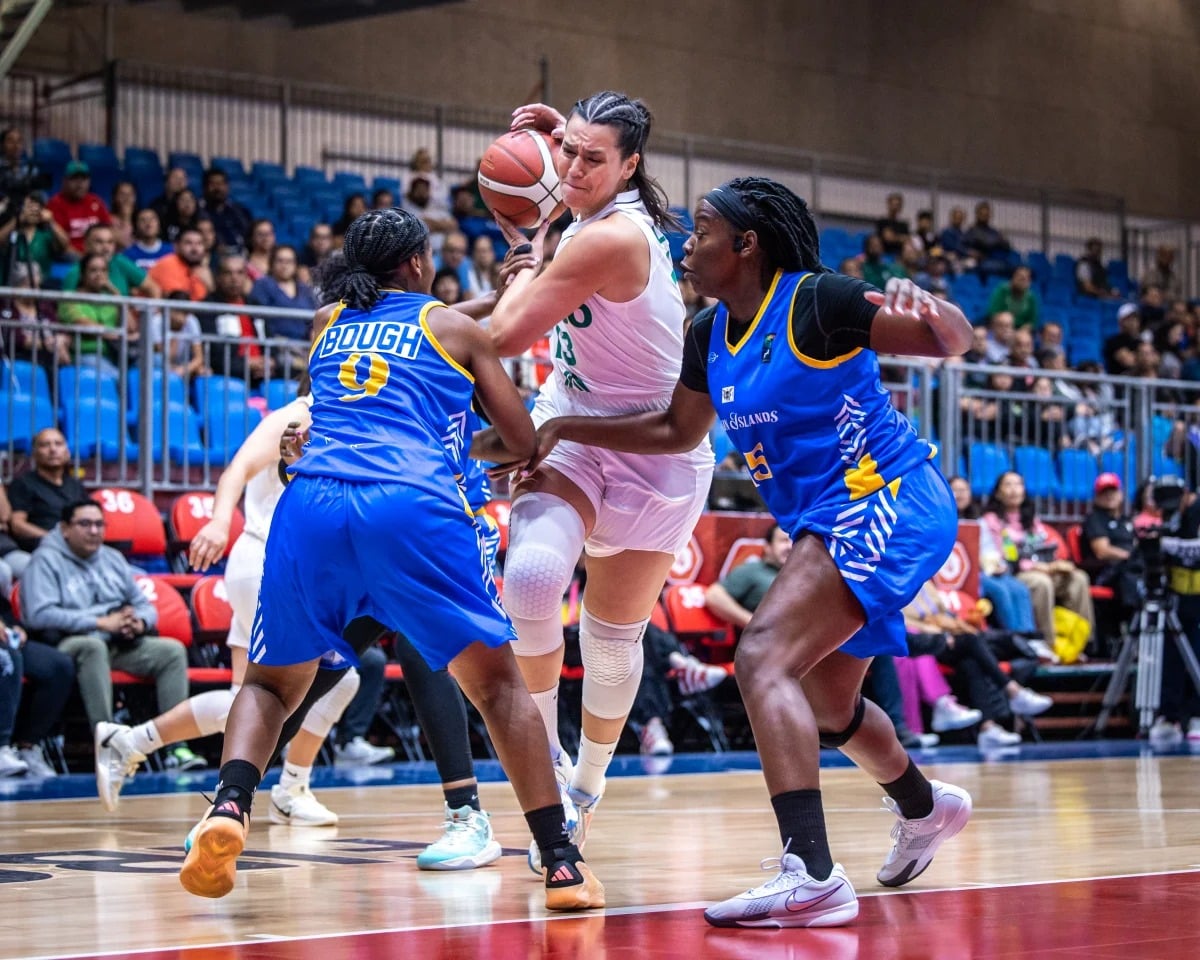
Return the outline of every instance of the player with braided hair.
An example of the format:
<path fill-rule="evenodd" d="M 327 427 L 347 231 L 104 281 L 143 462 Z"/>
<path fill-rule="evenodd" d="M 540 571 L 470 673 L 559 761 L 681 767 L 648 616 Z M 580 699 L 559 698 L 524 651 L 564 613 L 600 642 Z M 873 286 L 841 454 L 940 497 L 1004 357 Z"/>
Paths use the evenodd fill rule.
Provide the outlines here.
<path fill-rule="evenodd" d="M 954 543 L 957 521 L 953 496 L 932 461 L 936 451 L 893 406 L 881 382 L 877 352 L 942 357 L 960 354 L 971 345 L 971 328 L 959 310 L 905 281 L 890 282 L 885 293 L 821 267 L 816 226 L 803 200 L 775 181 L 749 177 L 732 180 L 707 193 L 698 205 L 682 266 L 698 293 L 720 302 L 697 315 L 686 337 L 681 375 L 668 409 L 610 418 L 566 417 L 540 426 L 537 463 L 563 440 L 636 453 L 690 450 L 719 416 L 730 438 L 743 454 L 766 505 L 793 539 L 795 547 L 740 638 L 735 669 L 753 729 L 784 850 L 773 880 L 707 909 L 705 917 L 716 926 L 819 926 L 847 924 L 857 916 L 858 902 L 850 882 L 830 855 L 819 789 L 819 746 L 838 747 L 881 785 L 896 816 L 895 843 L 877 878 L 888 887 L 906 884 L 927 867 L 939 845 L 962 829 L 971 814 L 971 797 L 958 787 L 925 779 L 902 748 L 888 716 L 860 696 L 862 680 L 873 655 L 907 653 L 902 609 L 942 564 Z"/>
<path fill-rule="evenodd" d="M 689 449 L 667 456 L 633 456 L 564 443 L 533 475 L 516 484 L 505 564 L 505 605 L 519 637 L 513 648 L 544 720 L 554 756 L 568 818 L 579 825 L 573 835 L 581 845 L 594 808 L 603 792 L 606 772 L 637 693 L 643 670 L 642 637 L 676 554 L 685 547 L 706 501 L 714 463 L 706 437 L 698 437 Z M 560 415 L 598 415 L 667 407 L 679 370 L 685 312 L 663 228 L 671 220 L 664 194 L 645 169 L 645 151 L 652 118 L 642 101 L 605 90 L 576 102 L 568 118 L 540 103 L 514 110 L 513 128 L 534 126 L 561 141 L 555 160 L 564 202 L 574 216 L 549 264 L 515 271 L 492 315 L 490 330 L 501 355 L 517 355 L 552 330 L 554 373 L 539 395 L 533 413 L 535 423 Z M 587 583 L 580 616 L 580 647 L 584 672 L 582 734 L 577 762 L 573 764 L 558 742 L 557 693 L 565 648 L 559 604 L 582 552 L 586 552 Z M 484 436 L 474 451 L 483 459 L 503 464 L 517 453 L 489 446 Z M 532 239 L 534 260 L 541 261 L 546 225 Z M 498 216 L 511 243 L 520 244 L 526 238 Z M 537 845 L 530 848 L 530 865 L 538 870 Z"/>
<path fill-rule="evenodd" d="M 567 836 L 544 731 L 511 652 L 512 626 L 502 610 L 481 537 L 458 483 L 469 405 L 476 396 L 508 449 L 531 451 L 535 441 L 533 426 L 484 329 L 428 294 L 435 274 L 427 228 L 408 212 L 390 209 L 366 213 L 351 223 L 344 238 L 345 270 L 325 278 L 325 294 L 341 298 L 316 312 L 309 370 L 312 383 L 311 432 L 305 455 L 292 464 L 267 539 L 258 611 L 251 630 L 248 671 L 228 716 L 221 770 L 213 806 L 198 827 L 179 876 L 184 887 L 198 896 L 219 897 L 231 892 L 249 827 L 250 806 L 284 720 L 299 706 L 323 662 L 357 662 L 357 651 L 345 631 L 368 617 L 404 634 L 433 671 L 449 666 L 463 691 L 480 710 L 541 852 L 547 909 L 565 910 L 604 906 L 604 890 Z"/>

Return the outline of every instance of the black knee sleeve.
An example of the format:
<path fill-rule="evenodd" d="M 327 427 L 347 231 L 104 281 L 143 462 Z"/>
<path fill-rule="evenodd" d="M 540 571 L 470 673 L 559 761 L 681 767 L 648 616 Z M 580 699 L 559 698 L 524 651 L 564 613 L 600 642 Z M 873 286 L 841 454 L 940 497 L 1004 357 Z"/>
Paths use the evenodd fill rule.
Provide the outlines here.
<path fill-rule="evenodd" d="M 820 732 L 819 737 L 820 747 L 828 749 L 839 749 L 847 743 L 855 734 L 861 725 L 865 714 L 865 702 L 860 693 L 858 697 L 854 714 L 850 723 L 843 731 L 834 733 Z"/>

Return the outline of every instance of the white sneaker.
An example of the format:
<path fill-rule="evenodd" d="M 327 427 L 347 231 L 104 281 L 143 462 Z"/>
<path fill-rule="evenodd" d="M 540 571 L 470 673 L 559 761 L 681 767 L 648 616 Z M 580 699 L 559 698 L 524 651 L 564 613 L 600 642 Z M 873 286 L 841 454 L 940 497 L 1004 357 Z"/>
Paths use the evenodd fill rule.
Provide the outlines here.
<path fill-rule="evenodd" d="M 1200 741 L 1200 717 L 1194 717 L 1190 719 L 1186 735 L 1186 739 L 1191 742 L 1196 742 Z"/>
<path fill-rule="evenodd" d="M 640 751 L 643 755 L 666 756 L 673 754 L 674 748 L 672 743 L 661 719 L 654 716 L 643 728 L 640 735 Z"/>
<path fill-rule="evenodd" d="M 853 888 L 841 865 L 835 865 L 829 879 L 818 881 L 809 875 L 801 858 L 786 852 L 781 858 L 763 860 L 762 869 L 780 871 L 774 878 L 759 886 L 710 907 L 703 912 L 707 923 L 717 927 L 813 927 L 846 925 L 858 916 L 858 901 Z"/>
<path fill-rule="evenodd" d="M 501 845 L 494 839 L 489 815 L 468 805 L 453 810 L 446 805 L 442 837 L 424 849 L 417 857 L 417 868 L 424 870 L 468 870 L 487 865 L 498 859 L 502 853 Z"/>
<path fill-rule="evenodd" d="M 22 776 L 28 772 L 29 768 L 27 763 L 19 757 L 16 750 L 10 745 L 0 746 L 0 777 L 13 777 Z"/>
<path fill-rule="evenodd" d="M 961 788 L 935 780 L 931 780 L 934 808 L 928 816 L 920 819 L 904 819 L 895 801 L 890 796 L 884 799 L 884 805 L 897 816 L 898 820 L 890 833 L 895 843 L 877 877 L 881 884 L 890 887 L 902 886 L 918 876 L 928 867 L 940 845 L 960 832 L 969 820 L 972 809 L 971 796 Z"/>
<path fill-rule="evenodd" d="M 30 776 L 41 778 L 52 778 L 57 776 L 57 772 L 47 761 L 41 746 L 36 744 L 18 751 L 19 758 L 26 763 Z"/>
<path fill-rule="evenodd" d="M 1041 639 L 1032 639 L 1028 641 L 1030 646 L 1041 661 L 1057 665 L 1061 663 L 1061 657 L 1055 652 L 1051 646 Z"/>
<path fill-rule="evenodd" d="M 299 827 L 309 827 L 330 826 L 338 824 L 338 815 L 322 804 L 315 796 L 306 782 L 286 788 L 278 784 L 273 785 L 270 792 L 269 818 L 274 823 Z"/>
<path fill-rule="evenodd" d="M 1176 746 L 1183 742 L 1184 736 L 1179 724 L 1168 721 L 1163 717 L 1158 717 L 1148 732 L 1148 740 L 1152 746 L 1160 748 L 1167 748 Z M 1189 734 L 1192 728 L 1189 724 Z"/>
<path fill-rule="evenodd" d="M 98 794 L 102 804 L 109 813 L 117 809 L 121 790 L 126 779 L 134 774 L 146 757 L 132 746 L 131 740 L 132 728 L 125 725 L 102 721 L 97 724 L 94 737 L 95 751 L 95 764 Z"/>
<path fill-rule="evenodd" d="M 394 749 L 390 747 L 377 747 L 371 744 L 359 735 L 347 743 L 334 748 L 336 766 L 367 766 L 387 762 L 394 758 Z"/>
<path fill-rule="evenodd" d="M 981 710 L 963 707 L 952 695 L 948 694 L 938 698 L 934 705 L 931 724 L 933 731 L 942 732 L 963 729 L 974 725 L 980 722 L 982 718 Z"/>
<path fill-rule="evenodd" d="M 715 688 L 729 676 L 724 668 L 717 665 L 704 663 L 693 656 L 675 650 L 669 654 L 668 661 L 674 671 L 681 693 L 686 696 Z"/>
<path fill-rule="evenodd" d="M 1018 716 L 1029 717 L 1036 716 L 1048 710 L 1053 704 L 1053 699 L 1049 696 L 1037 693 L 1026 687 L 1020 687 L 1016 695 L 1009 698 L 1009 704 L 1011 712 Z"/>
<path fill-rule="evenodd" d="M 552 763 L 564 811 L 564 823 L 569 840 L 578 847 L 582 841 L 581 819 L 579 811 L 570 793 L 570 784 L 573 774 L 573 764 L 565 750 L 561 750 Z M 531 871 L 541 877 L 542 873 L 540 854 L 540 850 L 535 839 L 530 842 L 527 861 Z M 578 842 L 576 836 L 581 838 Z"/>
<path fill-rule="evenodd" d="M 987 750 L 1018 746 L 1021 742 L 1021 735 L 1007 730 L 996 724 L 994 724 L 981 730 L 977 738 L 977 745 L 980 750 Z"/>

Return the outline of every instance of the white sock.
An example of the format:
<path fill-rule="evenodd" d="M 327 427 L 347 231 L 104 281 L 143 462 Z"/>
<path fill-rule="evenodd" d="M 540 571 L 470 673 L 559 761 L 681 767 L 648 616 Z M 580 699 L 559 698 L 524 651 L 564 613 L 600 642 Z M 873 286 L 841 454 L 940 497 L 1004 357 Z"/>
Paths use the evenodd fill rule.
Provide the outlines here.
<path fill-rule="evenodd" d="M 557 704 L 559 692 L 557 685 L 547 690 L 531 693 L 532 698 L 542 718 L 546 731 L 550 747 L 551 758 L 556 759 L 562 751 L 558 733 L 558 719 Z"/>
<path fill-rule="evenodd" d="M 308 785 L 311 780 L 312 766 L 303 767 L 289 762 L 284 762 L 279 784 L 286 790 L 298 785 Z"/>
<path fill-rule="evenodd" d="M 153 721 L 148 721 L 133 728 L 130 733 L 130 742 L 133 748 L 145 756 L 164 746 L 164 742 L 160 736 Z"/>
<path fill-rule="evenodd" d="M 571 789 L 592 796 L 598 796 L 603 792 L 606 772 L 616 749 L 617 742 L 605 743 L 597 743 L 589 739 L 586 734 L 581 734 L 579 756 L 574 768 Z"/>

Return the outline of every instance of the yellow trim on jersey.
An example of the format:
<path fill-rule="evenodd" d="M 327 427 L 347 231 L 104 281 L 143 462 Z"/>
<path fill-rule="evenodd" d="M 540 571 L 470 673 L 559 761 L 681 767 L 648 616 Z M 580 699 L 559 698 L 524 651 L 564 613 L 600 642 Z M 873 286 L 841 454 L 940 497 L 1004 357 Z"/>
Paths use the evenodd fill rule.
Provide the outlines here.
<path fill-rule="evenodd" d="M 794 340 L 794 333 L 791 318 L 795 297 L 798 293 L 801 285 L 814 274 L 808 273 L 799 282 L 793 296 L 793 302 L 789 309 L 788 324 L 788 342 L 794 355 L 804 364 L 811 367 L 821 369 L 832 369 L 853 358 L 862 351 L 861 347 L 829 360 L 822 360 L 808 356 L 800 351 Z"/>
<path fill-rule="evenodd" d="M 438 301 L 431 301 L 422 308 L 419 318 L 419 323 L 424 333 L 433 347 L 450 366 L 459 372 L 471 383 L 475 382 L 473 375 L 454 359 L 444 348 L 437 339 L 428 325 L 427 316 L 430 310 L 436 307 L 444 307 L 445 305 Z"/>
<path fill-rule="evenodd" d="M 347 305 L 344 301 L 340 301 L 332 312 L 328 321 L 324 327 L 314 339 L 310 347 L 308 358 L 310 364 L 318 346 L 325 334 L 334 324 Z"/>
<path fill-rule="evenodd" d="M 773 299 L 777 286 L 784 272 L 780 269 L 776 271 L 769 288 L 755 316 L 747 329 L 740 339 L 737 344 L 729 344 L 729 316 L 727 310 L 724 336 L 725 334 L 726 348 L 731 356 L 735 356 L 739 351 L 749 340 L 762 317 Z"/>

